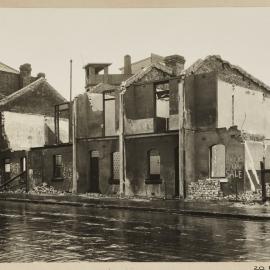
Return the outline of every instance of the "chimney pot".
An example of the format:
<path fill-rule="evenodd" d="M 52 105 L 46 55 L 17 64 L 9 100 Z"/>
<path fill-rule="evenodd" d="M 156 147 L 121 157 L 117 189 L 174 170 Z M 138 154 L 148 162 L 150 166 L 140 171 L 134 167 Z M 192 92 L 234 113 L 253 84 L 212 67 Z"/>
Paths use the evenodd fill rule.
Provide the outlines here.
<path fill-rule="evenodd" d="M 129 55 L 125 55 L 124 58 L 124 74 L 126 75 L 130 75 L 132 74 L 131 65 L 131 56 Z"/>
<path fill-rule="evenodd" d="M 46 77 L 45 73 L 43 73 L 41 72 L 37 74 L 37 78 L 42 78 L 40 77 L 45 78 Z"/>

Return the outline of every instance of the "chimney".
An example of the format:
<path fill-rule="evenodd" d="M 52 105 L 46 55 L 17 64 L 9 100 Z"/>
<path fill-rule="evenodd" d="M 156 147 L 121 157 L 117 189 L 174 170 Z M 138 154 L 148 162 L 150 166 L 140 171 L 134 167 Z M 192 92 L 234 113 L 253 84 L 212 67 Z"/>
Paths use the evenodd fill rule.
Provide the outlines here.
<path fill-rule="evenodd" d="M 46 78 L 46 77 L 45 73 L 44 73 L 41 72 L 37 74 L 37 78 L 39 79 L 40 78 Z"/>
<path fill-rule="evenodd" d="M 124 58 L 124 74 L 126 75 L 130 75 L 132 74 L 131 65 L 131 56 L 129 55 L 125 55 Z"/>
<path fill-rule="evenodd" d="M 20 66 L 20 87 L 22 88 L 26 86 L 31 83 L 31 73 L 32 69 L 30 64 L 27 63 Z"/>
<path fill-rule="evenodd" d="M 177 55 L 171 55 L 164 58 L 164 63 L 165 61 L 166 66 L 171 67 L 173 71 L 173 75 L 175 76 L 179 76 L 183 70 L 184 69 L 185 59 L 183 56 Z"/>

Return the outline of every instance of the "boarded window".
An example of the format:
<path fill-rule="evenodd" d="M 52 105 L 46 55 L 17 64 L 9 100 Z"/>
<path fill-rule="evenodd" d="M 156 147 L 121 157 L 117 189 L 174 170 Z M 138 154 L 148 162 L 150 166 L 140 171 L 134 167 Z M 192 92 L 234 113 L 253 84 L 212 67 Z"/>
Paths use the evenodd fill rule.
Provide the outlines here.
<path fill-rule="evenodd" d="M 116 180 L 120 179 L 120 152 L 113 152 L 112 157 L 112 167 L 113 179 Z"/>
<path fill-rule="evenodd" d="M 160 179 L 160 156 L 158 151 L 154 149 L 148 152 L 149 166 L 149 178 L 152 179 Z"/>
<path fill-rule="evenodd" d="M 225 177 L 225 146 L 221 144 L 217 144 L 219 145 L 215 145 L 210 148 L 210 159 L 211 173 L 211 177 L 216 178 L 220 177 L 223 178 Z"/>
<path fill-rule="evenodd" d="M 4 167 L 5 173 L 10 173 L 11 171 L 10 158 L 5 158 L 4 161 Z"/>
<path fill-rule="evenodd" d="M 162 83 L 164 84 L 159 84 L 155 86 L 155 90 L 156 106 L 156 117 L 167 118 L 169 118 L 169 83 Z"/>
<path fill-rule="evenodd" d="M 63 170 L 62 155 L 54 155 L 54 177 L 57 178 L 62 178 L 63 176 Z"/>
<path fill-rule="evenodd" d="M 104 93 L 104 108 L 105 132 L 105 136 L 112 136 L 116 134 L 115 121 L 115 95 L 112 91 L 112 93 Z"/>

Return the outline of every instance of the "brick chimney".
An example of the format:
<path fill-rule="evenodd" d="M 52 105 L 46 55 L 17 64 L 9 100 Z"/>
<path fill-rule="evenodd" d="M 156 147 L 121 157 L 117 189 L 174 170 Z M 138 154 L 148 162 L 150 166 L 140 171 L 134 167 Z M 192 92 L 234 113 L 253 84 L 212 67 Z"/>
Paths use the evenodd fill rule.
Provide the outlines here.
<path fill-rule="evenodd" d="M 126 75 L 130 75 L 132 74 L 131 65 L 131 56 L 129 55 L 125 55 L 124 58 L 124 74 Z"/>
<path fill-rule="evenodd" d="M 44 73 L 41 72 L 37 74 L 37 78 L 39 79 L 40 78 L 46 78 L 46 77 L 45 73 Z"/>
<path fill-rule="evenodd" d="M 32 69 L 30 64 L 27 63 L 20 66 L 20 88 L 22 88 L 26 86 L 31 83 L 31 73 Z"/>
<path fill-rule="evenodd" d="M 173 71 L 173 75 L 175 76 L 179 76 L 183 70 L 184 69 L 185 59 L 183 56 L 177 55 L 171 55 L 164 58 L 164 63 L 165 61 L 166 66 L 171 67 Z"/>

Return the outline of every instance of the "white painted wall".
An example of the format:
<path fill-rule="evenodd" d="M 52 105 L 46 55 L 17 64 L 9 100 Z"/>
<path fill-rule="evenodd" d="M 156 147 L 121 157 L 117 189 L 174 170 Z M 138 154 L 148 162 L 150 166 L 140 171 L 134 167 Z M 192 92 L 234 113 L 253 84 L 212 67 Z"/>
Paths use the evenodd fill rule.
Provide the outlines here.
<path fill-rule="evenodd" d="M 243 87 L 235 86 L 234 95 L 234 125 L 237 125 L 239 129 L 241 129 L 250 133 L 263 135 L 267 138 L 270 138 L 270 97 L 263 97 L 263 92 L 259 91 L 251 90 Z M 220 80 L 218 80 L 218 127 L 228 127 L 232 126 L 232 99 L 233 89 L 232 84 L 230 84 Z"/>
<path fill-rule="evenodd" d="M 26 150 L 32 147 L 39 147 L 44 146 L 46 140 L 45 127 L 45 122 L 51 126 L 52 131 L 54 131 L 54 122 L 53 117 L 46 117 L 45 121 L 45 116 L 41 115 L 27 114 L 11 112 L 3 112 L 4 120 L 4 130 L 6 135 L 9 142 L 9 147 L 13 150 Z M 68 120 L 64 119 L 61 119 L 61 129 L 60 133 L 64 142 L 68 137 Z"/>

